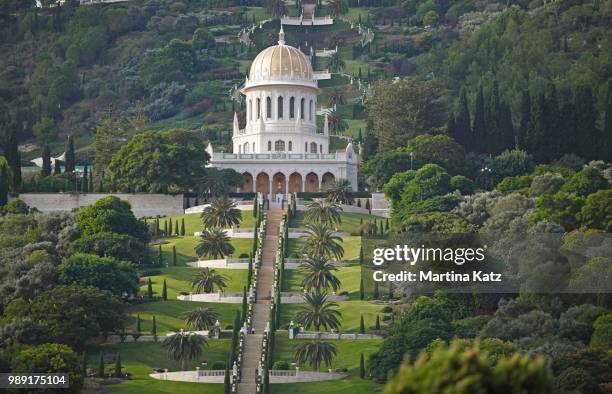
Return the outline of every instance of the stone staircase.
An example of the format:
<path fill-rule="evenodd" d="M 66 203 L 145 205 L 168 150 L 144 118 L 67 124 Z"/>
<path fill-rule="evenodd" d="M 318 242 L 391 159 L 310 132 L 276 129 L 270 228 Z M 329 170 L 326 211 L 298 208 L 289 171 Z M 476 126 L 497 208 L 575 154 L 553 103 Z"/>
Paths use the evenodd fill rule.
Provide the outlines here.
<path fill-rule="evenodd" d="M 263 336 L 269 317 L 270 307 L 271 293 L 274 277 L 273 264 L 278 246 L 279 227 L 283 212 L 280 208 L 272 207 L 267 213 L 267 225 L 265 238 L 263 244 L 261 266 L 259 272 L 256 289 L 257 301 L 254 307 L 253 326 L 254 334 L 247 334 L 245 341 L 245 349 L 242 367 L 241 383 L 238 384 L 238 394 L 252 394 L 256 393 L 256 372 L 261 356 L 261 351 Z"/>

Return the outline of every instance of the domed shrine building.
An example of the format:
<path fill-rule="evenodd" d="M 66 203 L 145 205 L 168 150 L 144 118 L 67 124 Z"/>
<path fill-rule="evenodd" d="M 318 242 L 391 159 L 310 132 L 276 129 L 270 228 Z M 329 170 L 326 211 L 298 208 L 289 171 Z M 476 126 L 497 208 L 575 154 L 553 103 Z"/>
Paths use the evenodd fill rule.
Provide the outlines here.
<path fill-rule="evenodd" d="M 330 139 L 326 117 L 322 129 L 317 129 L 317 97 L 320 92 L 309 58 L 297 48 L 286 45 L 281 27 L 278 44 L 267 48 L 258 54 L 251 65 L 249 74 L 241 91 L 246 100 L 246 127 L 240 130 L 236 113 L 233 124 L 233 153 L 214 152 L 211 146 L 208 147 L 212 165 L 219 168 L 232 168 L 243 175 L 244 183 L 239 192 L 260 192 L 272 200 L 291 192 L 315 192 L 324 190 L 327 185 L 337 179 L 349 179 L 353 189 L 357 191 L 357 157 L 351 143 L 342 151 L 330 151 Z"/>

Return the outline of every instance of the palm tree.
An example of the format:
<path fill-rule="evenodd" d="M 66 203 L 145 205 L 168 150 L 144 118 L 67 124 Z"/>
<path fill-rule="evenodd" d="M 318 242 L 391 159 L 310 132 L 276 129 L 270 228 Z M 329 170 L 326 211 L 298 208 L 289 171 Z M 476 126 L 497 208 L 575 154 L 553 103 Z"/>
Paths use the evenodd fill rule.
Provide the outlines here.
<path fill-rule="evenodd" d="M 336 202 L 328 200 L 321 201 L 314 201 L 308 204 L 306 208 L 305 215 L 306 220 L 316 223 L 320 223 L 326 225 L 333 225 L 341 223 L 341 217 L 340 213 L 343 209 Z"/>
<path fill-rule="evenodd" d="M 196 359 L 200 357 L 202 353 L 202 347 L 207 345 L 206 339 L 202 336 L 194 333 L 188 333 L 181 330 L 180 332 L 165 338 L 162 344 L 162 347 L 166 348 L 169 358 L 180 361 L 182 371 L 187 370 L 187 365 L 188 361 Z"/>
<path fill-rule="evenodd" d="M 302 250 L 305 254 L 326 257 L 334 257 L 339 260 L 344 255 L 344 249 L 340 243 L 343 242 L 342 238 L 333 234 L 332 230 L 321 224 L 306 224 L 307 236 L 305 243 Z"/>
<path fill-rule="evenodd" d="M 353 198 L 351 194 L 352 190 L 352 187 L 348 179 L 340 179 L 333 181 L 326 191 L 328 199 L 337 203 L 342 204 L 352 204 Z"/>
<path fill-rule="evenodd" d="M 213 327 L 217 320 L 219 316 L 217 312 L 210 308 L 206 307 L 199 307 L 195 309 L 184 313 L 180 316 L 186 321 L 187 326 L 191 327 L 199 331 L 209 329 Z"/>
<path fill-rule="evenodd" d="M 341 282 L 332 272 L 337 270 L 333 265 L 324 258 L 319 256 L 311 256 L 302 262 L 301 267 L 299 267 L 305 271 L 305 276 L 300 284 L 308 291 L 315 290 L 318 294 L 322 291 L 327 291 L 330 287 L 333 291 L 337 291 L 340 286 Z"/>
<path fill-rule="evenodd" d="M 321 363 L 323 361 L 328 368 L 331 364 L 332 359 L 336 356 L 337 352 L 336 346 L 331 343 L 318 340 L 314 340 L 314 341 L 303 343 L 297 346 L 294 352 L 294 358 L 296 363 L 301 364 L 308 363 L 312 366 L 313 370 L 318 371 Z"/>
<path fill-rule="evenodd" d="M 345 120 L 341 118 L 336 110 L 330 110 L 327 116 L 329 131 L 334 134 L 340 134 L 346 130 L 348 126 Z"/>
<path fill-rule="evenodd" d="M 191 286 L 198 294 L 203 293 L 212 293 L 217 286 L 221 291 L 227 286 L 226 280 L 228 279 L 226 277 L 218 273 L 213 269 L 207 268 L 202 269 L 204 270 L 196 272 L 194 275 L 191 282 Z"/>
<path fill-rule="evenodd" d="M 200 257 L 205 256 L 210 256 L 214 259 L 225 256 L 229 256 L 233 254 L 235 250 L 231 243 L 229 238 L 223 229 L 219 228 L 214 228 L 210 229 L 205 229 L 201 235 L 201 239 L 195 249 L 196 254 Z"/>
<path fill-rule="evenodd" d="M 211 204 L 204 209 L 201 215 L 203 221 L 203 225 L 208 228 L 228 228 L 239 224 L 241 220 L 241 211 L 236 208 L 236 203 L 224 196 L 212 200 Z"/>
<path fill-rule="evenodd" d="M 333 107 L 336 105 L 342 105 L 346 103 L 346 102 L 343 91 L 337 88 L 333 89 L 329 96 L 328 103 L 329 107 Z"/>
<path fill-rule="evenodd" d="M 328 2 L 328 6 L 330 9 L 330 13 L 333 18 L 337 18 L 339 15 L 346 14 L 348 11 L 348 5 L 346 0 L 329 0 Z"/>
<path fill-rule="evenodd" d="M 337 51 L 331 55 L 328 59 L 327 66 L 330 72 L 335 73 L 340 72 L 345 67 L 345 63 L 343 59 L 341 58 L 340 53 Z"/>
<path fill-rule="evenodd" d="M 325 329 L 337 329 L 341 326 L 340 322 L 341 314 L 337 309 L 338 303 L 327 300 L 327 294 L 323 293 L 314 293 L 310 294 L 305 294 L 304 297 L 306 304 L 299 309 L 296 315 L 296 321 L 307 329 L 314 325 L 316 331 L 320 331 L 321 326 Z"/>

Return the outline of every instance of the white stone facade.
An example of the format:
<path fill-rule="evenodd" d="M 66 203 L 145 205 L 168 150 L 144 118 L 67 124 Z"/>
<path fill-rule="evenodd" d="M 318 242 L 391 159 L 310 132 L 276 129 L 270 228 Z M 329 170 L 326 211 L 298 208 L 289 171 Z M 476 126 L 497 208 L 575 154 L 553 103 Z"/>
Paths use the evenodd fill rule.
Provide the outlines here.
<path fill-rule="evenodd" d="M 334 180 L 348 179 L 356 192 L 357 188 L 357 157 L 350 143 L 345 150 L 330 152 L 327 119 L 325 119 L 323 130 L 317 130 L 317 97 L 319 93 L 316 76 L 307 57 L 298 49 L 284 44 L 284 34 L 281 29 L 278 45 L 267 48 L 255 58 L 241 93 L 246 97 L 246 127 L 240 130 L 236 114 L 233 126 L 233 153 L 213 152 L 212 147 L 208 147 L 212 165 L 221 168 L 231 168 L 242 174 L 245 182 L 240 192 L 260 192 L 266 195 L 286 194 L 293 192 L 318 192 Z"/>

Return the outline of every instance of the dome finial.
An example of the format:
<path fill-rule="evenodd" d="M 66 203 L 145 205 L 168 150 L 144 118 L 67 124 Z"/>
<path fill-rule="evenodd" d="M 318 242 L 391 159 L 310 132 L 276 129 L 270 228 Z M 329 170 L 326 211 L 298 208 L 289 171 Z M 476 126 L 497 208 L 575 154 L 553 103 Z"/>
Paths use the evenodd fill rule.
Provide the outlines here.
<path fill-rule="evenodd" d="M 278 44 L 280 45 L 284 45 L 285 43 L 285 35 L 282 24 L 281 23 L 281 27 L 279 33 L 279 37 Z"/>

